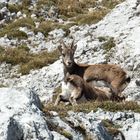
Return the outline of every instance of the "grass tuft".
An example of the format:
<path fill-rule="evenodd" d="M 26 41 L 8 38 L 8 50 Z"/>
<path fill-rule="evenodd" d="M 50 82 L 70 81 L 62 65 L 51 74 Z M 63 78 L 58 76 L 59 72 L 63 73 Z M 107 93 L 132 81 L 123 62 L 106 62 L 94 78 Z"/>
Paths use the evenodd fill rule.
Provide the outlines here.
<path fill-rule="evenodd" d="M 28 37 L 26 33 L 22 31 L 18 30 L 14 30 L 12 31 L 7 33 L 7 37 L 10 39 L 16 38 L 20 40 L 21 39 L 27 39 Z"/>
<path fill-rule="evenodd" d="M 113 37 L 108 38 L 104 37 L 99 37 L 99 39 L 98 37 L 99 41 L 102 41 L 100 42 L 105 41 L 102 45 L 102 47 L 104 51 L 106 62 L 109 62 L 111 57 L 113 56 L 113 52 L 114 54 L 112 47 L 113 49 L 116 45 Z"/>
<path fill-rule="evenodd" d="M 37 32 L 41 32 L 46 36 L 48 36 L 48 33 L 53 30 L 55 29 L 55 22 L 51 21 L 44 21 L 40 23 L 38 28 L 35 28 L 34 32 L 37 33 Z"/>
<path fill-rule="evenodd" d="M 110 50 L 116 46 L 115 42 L 113 37 L 109 38 L 103 45 L 103 49 L 106 51 L 104 52 L 109 52 Z"/>

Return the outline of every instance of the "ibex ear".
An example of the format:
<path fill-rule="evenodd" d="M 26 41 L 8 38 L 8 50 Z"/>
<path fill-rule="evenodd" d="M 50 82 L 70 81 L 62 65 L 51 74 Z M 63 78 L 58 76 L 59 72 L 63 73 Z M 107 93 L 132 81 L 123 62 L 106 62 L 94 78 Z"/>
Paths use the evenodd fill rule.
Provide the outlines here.
<path fill-rule="evenodd" d="M 71 44 L 71 48 L 74 52 L 76 50 L 77 46 L 78 45 L 74 45 L 74 39 Z"/>
<path fill-rule="evenodd" d="M 62 46 L 63 45 L 59 45 L 58 48 L 59 52 L 62 53 L 62 49 L 63 51 Z"/>
<path fill-rule="evenodd" d="M 62 41 L 64 40 L 62 40 L 61 39 L 60 44 L 58 47 L 59 50 L 62 54 L 63 49 L 67 48 L 66 44 Z"/>

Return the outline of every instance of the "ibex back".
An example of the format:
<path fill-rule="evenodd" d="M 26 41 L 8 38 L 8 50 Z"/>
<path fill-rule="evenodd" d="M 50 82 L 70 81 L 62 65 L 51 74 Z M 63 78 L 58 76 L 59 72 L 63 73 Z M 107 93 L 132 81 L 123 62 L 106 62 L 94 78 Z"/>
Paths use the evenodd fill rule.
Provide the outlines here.
<path fill-rule="evenodd" d="M 130 81 L 130 77 L 127 77 L 127 75 L 125 71 L 120 67 L 118 65 L 110 64 L 95 64 L 91 65 L 85 64 L 77 64 L 74 60 L 74 54 L 77 47 L 78 46 L 74 45 L 74 41 L 70 44 L 72 45 L 67 46 L 63 41 L 61 44 L 58 48 L 62 55 L 62 59 L 64 67 L 64 76 L 66 76 L 66 73 L 74 74 L 78 75 L 83 78 L 86 82 L 97 81 L 102 81 L 106 82 L 109 86 L 109 87 L 114 94 L 117 95 L 122 92 Z"/>

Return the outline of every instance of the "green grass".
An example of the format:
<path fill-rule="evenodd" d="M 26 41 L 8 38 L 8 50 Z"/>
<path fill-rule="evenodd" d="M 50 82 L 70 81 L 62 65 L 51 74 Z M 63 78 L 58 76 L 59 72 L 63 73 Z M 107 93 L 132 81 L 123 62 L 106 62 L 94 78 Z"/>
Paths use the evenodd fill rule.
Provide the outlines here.
<path fill-rule="evenodd" d="M 119 102 L 121 103 L 108 101 L 102 102 L 97 102 L 91 101 L 89 102 L 84 102 L 80 104 L 76 105 L 78 106 L 73 107 L 70 105 L 65 106 L 63 103 L 61 103 L 57 106 L 54 106 L 54 103 L 51 103 L 45 106 L 44 109 L 45 112 L 54 111 L 58 112 L 61 117 L 64 118 L 66 115 L 67 117 L 67 112 L 71 110 L 73 110 L 75 112 L 82 112 L 89 113 L 91 110 L 96 111 L 97 111 L 97 108 L 101 108 L 106 111 L 116 112 L 119 111 L 126 111 L 131 110 L 135 112 L 140 112 L 140 105 L 139 105 L 135 102 L 124 102 L 126 103 Z"/>
<path fill-rule="evenodd" d="M 27 74 L 33 69 L 37 69 L 42 68 L 42 67 L 52 63 L 58 59 L 59 58 L 59 54 L 58 50 L 56 50 L 52 52 L 48 53 L 47 51 L 40 52 L 39 54 L 34 54 L 29 52 L 29 48 L 25 45 L 22 45 L 17 48 L 6 48 L 0 47 L 0 62 L 4 62 L 9 63 L 13 65 L 20 65 L 19 73 L 26 74 Z"/>

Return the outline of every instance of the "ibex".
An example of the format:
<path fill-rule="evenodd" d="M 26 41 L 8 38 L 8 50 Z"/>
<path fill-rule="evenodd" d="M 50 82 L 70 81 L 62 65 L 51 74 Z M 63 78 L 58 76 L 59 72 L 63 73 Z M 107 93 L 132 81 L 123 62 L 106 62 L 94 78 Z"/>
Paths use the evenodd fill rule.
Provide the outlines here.
<path fill-rule="evenodd" d="M 74 45 L 74 41 L 70 44 L 72 45 L 67 46 L 63 41 L 61 44 L 58 48 L 60 52 L 62 55 L 62 59 L 64 67 L 64 76 L 66 76 L 66 73 L 74 74 L 78 75 L 83 78 L 86 82 L 90 83 L 92 81 L 104 81 L 108 86 L 111 90 L 111 92 L 115 95 L 117 95 L 122 92 L 130 81 L 130 77 L 127 77 L 127 75 L 125 71 L 120 67 L 116 65 L 112 64 L 95 64 L 91 65 L 85 64 L 77 64 L 74 60 L 74 54 L 77 47 L 78 46 Z"/>
<path fill-rule="evenodd" d="M 85 81 L 84 80 L 84 79 L 77 75 L 73 74 L 74 75 L 69 75 L 67 74 L 65 78 L 65 82 L 67 87 L 67 91 L 65 92 L 60 93 L 57 97 L 55 104 L 55 106 L 59 104 L 60 101 L 68 101 L 73 105 L 77 105 L 77 101 L 81 101 L 79 100 L 84 99 L 85 101 L 92 100 L 98 101 L 113 100 L 115 99 L 116 101 L 120 101 L 124 99 L 125 98 L 117 96 L 113 97 L 114 95 L 110 92 L 101 90 L 96 88 L 92 86 L 92 87 Z"/>

